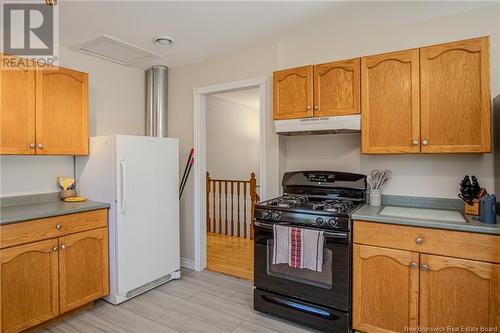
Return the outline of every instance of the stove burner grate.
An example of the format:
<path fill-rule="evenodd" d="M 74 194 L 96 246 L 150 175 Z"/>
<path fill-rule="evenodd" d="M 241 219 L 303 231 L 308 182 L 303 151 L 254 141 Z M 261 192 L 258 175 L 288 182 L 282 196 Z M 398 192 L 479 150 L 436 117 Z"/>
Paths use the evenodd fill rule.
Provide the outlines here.
<path fill-rule="evenodd" d="M 299 206 L 303 205 L 306 201 L 304 197 L 294 196 L 285 196 L 270 200 L 267 205 L 269 206 L 273 206 L 283 208 L 290 208 Z"/>

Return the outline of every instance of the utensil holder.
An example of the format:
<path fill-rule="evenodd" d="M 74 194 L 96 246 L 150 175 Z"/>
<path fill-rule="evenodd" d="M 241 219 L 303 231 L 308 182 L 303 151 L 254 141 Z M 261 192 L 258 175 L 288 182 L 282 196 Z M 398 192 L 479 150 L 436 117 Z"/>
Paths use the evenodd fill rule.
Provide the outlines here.
<path fill-rule="evenodd" d="M 382 201 L 381 190 L 379 189 L 371 189 L 369 193 L 369 202 L 370 206 L 377 206 L 375 207 L 381 206 Z"/>
<path fill-rule="evenodd" d="M 59 192 L 59 196 L 61 200 L 62 200 L 69 197 L 76 197 L 77 195 L 77 194 L 76 190 L 62 190 Z"/>

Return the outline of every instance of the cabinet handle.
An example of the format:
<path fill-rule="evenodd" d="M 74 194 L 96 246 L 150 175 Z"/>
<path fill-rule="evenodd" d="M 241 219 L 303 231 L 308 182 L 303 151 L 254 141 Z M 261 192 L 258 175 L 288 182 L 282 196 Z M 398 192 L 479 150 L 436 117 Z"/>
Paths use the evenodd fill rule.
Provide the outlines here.
<path fill-rule="evenodd" d="M 317 105 L 315 105 L 314 108 L 314 110 L 319 110 L 319 106 Z"/>
<path fill-rule="evenodd" d="M 65 250 L 66 248 L 65 244 L 61 244 L 60 247 L 61 250 Z"/>
<path fill-rule="evenodd" d="M 61 224 L 57 224 L 56 227 L 57 230 L 61 230 L 62 226 Z"/>
<path fill-rule="evenodd" d="M 421 270 L 424 271 L 428 271 L 429 270 L 429 266 L 425 264 L 422 264 L 421 266 Z"/>
<path fill-rule="evenodd" d="M 424 243 L 424 239 L 420 237 L 417 237 L 415 240 L 416 244 L 420 245 Z"/>
<path fill-rule="evenodd" d="M 35 143 L 30 143 L 29 147 L 32 149 L 36 148 L 36 147 Z"/>
<path fill-rule="evenodd" d="M 426 146 L 429 144 L 428 140 L 423 140 L 422 143 L 425 147 Z"/>
<path fill-rule="evenodd" d="M 412 269 L 416 269 L 418 266 L 418 264 L 414 262 L 413 261 L 410 265 L 411 270 Z"/>
<path fill-rule="evenodd" d="M 44 147 L 42 143 L 39 143 L 38 146 L 39 149 L 43 149 Z"/>
<path fill-rule="evenodd" d="M 57 246 L 54 246 L 52 249 L 53 252 L 57 252 L 58 248 Z"/>
<path fill-rule="evenodd" d="M 306 109 L 309 110 L 313 109 L 312 108 L 312 106 L 311 105 L 307 105 Z"/>
<path fill-rule="evenodd" d="M 419 141 L 417 140 L 415 140 L 411 143 L 415 146 L 418 146 L 419 145 Z"/>

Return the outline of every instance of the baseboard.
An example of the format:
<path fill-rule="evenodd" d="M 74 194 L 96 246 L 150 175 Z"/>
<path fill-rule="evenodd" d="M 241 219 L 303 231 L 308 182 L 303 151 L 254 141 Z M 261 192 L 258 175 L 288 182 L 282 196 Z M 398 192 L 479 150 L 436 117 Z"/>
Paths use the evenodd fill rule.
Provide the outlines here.
<path fill-rule="evenodd" d="M 182 258 L 180 258 L 180 266 L 186 268 L 193 270 L 195 270 L 195 265 L 194 260 L 190 259 Z"/>

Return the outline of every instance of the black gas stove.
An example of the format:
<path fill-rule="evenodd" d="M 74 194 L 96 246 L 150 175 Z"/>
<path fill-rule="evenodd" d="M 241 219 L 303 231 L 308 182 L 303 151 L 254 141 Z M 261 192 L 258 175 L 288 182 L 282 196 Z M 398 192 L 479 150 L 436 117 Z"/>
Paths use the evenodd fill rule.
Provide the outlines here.
<path fill-rule="evenodd" d="M 364 203 L 366 184 L 366 179 L 365 175 L 339 172 L 311 171 L 298 172 L 286 173 L 283 179 L 284 196 L 279 197 L 256 204 L 255 209 L 255 218 L 262 221 L 276 222 L 301 225 L 321 228 L 347 231 L 350 230 L 349 215 Z"/>
<path fill-rule="evenodd" d="M 327 171 L 301 171 L 285 173 L 282 183 L 284 195 L 256 204 L 254 215 L 255 234 L 254 239 L 254 271 L 255 275 L 254 308 L 259 311 L 297 322 L 327 332 L 351 332 L 351 279 L 352 243 L 350 214 L 364 203 L 366 187 L 366 176 L 358 174 Z M 293 268 L 285 264 L 273 264 L 274 224 L 307 229 L 324 230 L 323 270 L 319 272 L 303 269 Z"/>

